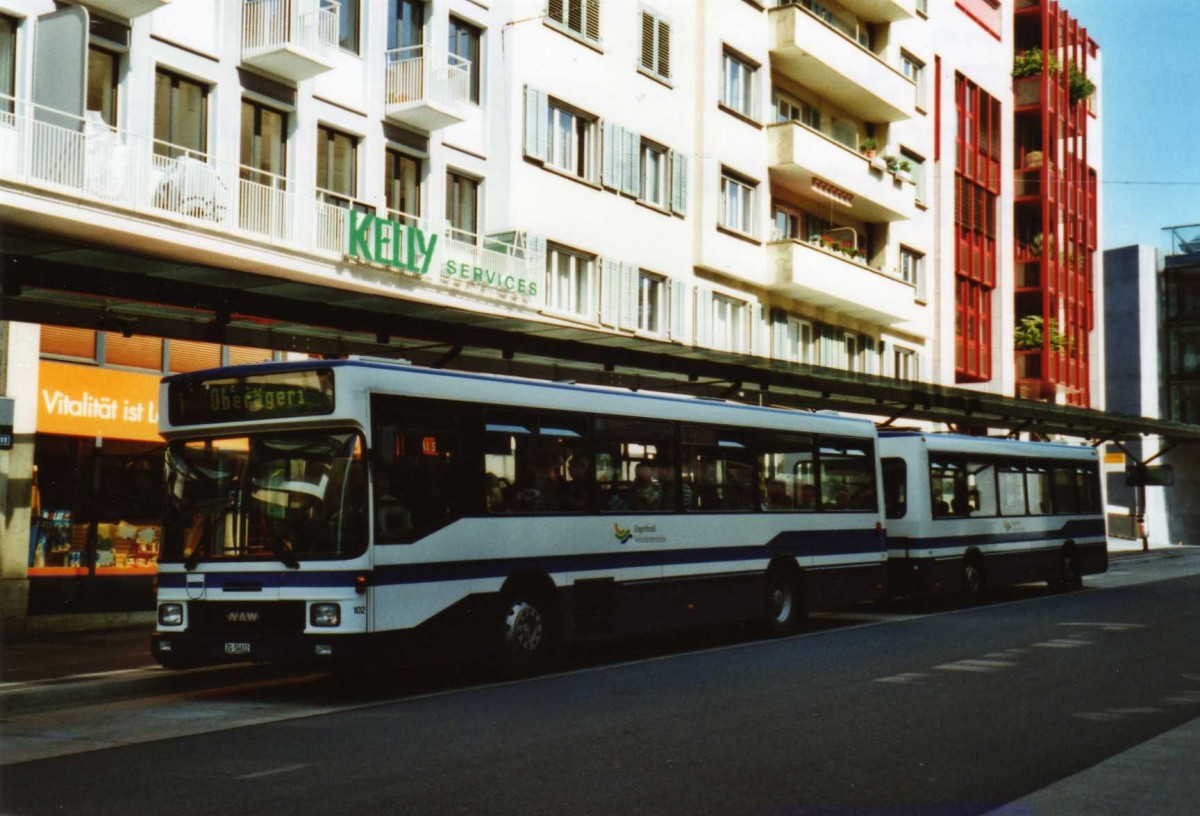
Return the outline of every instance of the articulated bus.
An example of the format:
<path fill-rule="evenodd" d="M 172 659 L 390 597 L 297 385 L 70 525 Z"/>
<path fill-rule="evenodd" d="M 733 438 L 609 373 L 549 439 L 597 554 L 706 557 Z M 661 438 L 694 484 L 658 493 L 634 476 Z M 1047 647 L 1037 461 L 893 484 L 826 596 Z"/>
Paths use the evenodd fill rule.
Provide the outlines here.
<path fill-rule="evenodd" d="M 1090 446 L 1018 441 L 955 435 L 881 431 L 879 437 L 889 555 L 889 583 L 892 594 L 977 596 L 983 589 L 1039 581 L 1072 589 L 1081 585 L 1082 576 L 1107 570 L 1107 544 L 1097 452 Z"/>
<path fill-rule="evenodd" d="M 163 381 L 161 431 L 166 441 L 166 495 L 153 655 L 168 667 L 227 661 L 385 657 L 417 662 L 429 654 L 494 654 L 520 666 L 535 662 L 563 643 L 722 621 L 758 620 L 775 633 L 789 632 L 808 608 L 885 596 L 887 564 L 876 428 L 868 421 L 825 414 L 775 410 L 706 399 L 427 369 L 389 362 L 353 359 L 245 366 L 170 376 Z"/>

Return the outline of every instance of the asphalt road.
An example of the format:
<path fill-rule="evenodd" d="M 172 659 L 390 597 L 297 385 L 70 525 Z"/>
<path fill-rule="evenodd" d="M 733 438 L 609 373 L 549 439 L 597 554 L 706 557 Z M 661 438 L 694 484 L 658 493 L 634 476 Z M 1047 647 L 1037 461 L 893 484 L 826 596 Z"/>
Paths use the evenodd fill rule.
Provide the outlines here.
<path fill-rule="evenodd" d="M 1072 594 L 1027 593 L 1014 602 L 920 616 L 883 616 L 882 622 L 771 641 L 719 641 L 700 651 L 611 653 L 623 663 L 584 661 L 573 671 L 517 682 L 468 685 L 433 683 L 438 690 L 397 699 L 373 692 L 332 705 L 328 681 L 277 687 L 238 699 L 265 708 L 258 724 L 66 755 L 0 767 L 0 805 L 6 814 L 459 813 L 549 813 L 975 814 L 990 811 L 1200 716 L 1199 575 L 1167 579 L 1149 570 L 1144 582 L 1089 578 L 1095 588 Z"/>

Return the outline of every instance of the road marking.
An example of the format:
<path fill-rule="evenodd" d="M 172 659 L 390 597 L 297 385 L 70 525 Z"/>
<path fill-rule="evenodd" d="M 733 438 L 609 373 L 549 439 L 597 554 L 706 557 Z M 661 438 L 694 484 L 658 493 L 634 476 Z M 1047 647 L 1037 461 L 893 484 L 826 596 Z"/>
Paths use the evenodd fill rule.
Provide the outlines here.
<path fill-rule="evenodd" d="M 924 679 L 928 677 L 927 673 L 917 672 L 907 672 L 900 674 L 884 677 L 874 679 L 874 682 L 890 683 L 895 684 L 921 684 Z"/>
<path fill-rule="evenodd" d="M 1065 622 L 1058 625 L 1062 626 L 1098 628 L 1107 631 L 1125 631 L 1149 628 L 1149 626 L 1144 624 L 1109 622 Z"/>
<path fill-rule="evenodd" d="M 997 668 L 993 665 L 978 665 L 986 661 L 966 660 L 933 666 L 934 670 L 986 673 L 996 672 Z"/>
<path fill-rule="evenodd" d="M 293 771 L 308 767 L 308 763 L 302 763 L 269 770 L 237 776 L 236 779 L 242 780 L 255 779 L 264 777 Z"/>
<path fill-rule="evenodd" d="M 1163 698 L 1167 704 L 1181 706 L 1200 704 L 1200 691 L 1192 690 L 1185 690 Z"/>
<path fill-rule="evenodd" d="M 1107 713 L 1119 715 L 1136 715 L 1162 713 L 1164 709 L 1156 707 L 1133 707 L 1135 708 L 1113 709 L 1108 709 Z"/>
<path fill-rule="evenodd" d="M 1033 648 L 1051 648 L 1060 649 L 1075 648 L 1092 645 L 1091 641 L 1073 638 L 1061 638 L 1033 644 Z"/>
<path fill-rule="evenodd" d="M 1106 712 L 1076 712 L 1071 715 L 1075 718 L 1093 722 L 1113 722 L 1122 719 L 1122 715 L 1104 711 Z"/>

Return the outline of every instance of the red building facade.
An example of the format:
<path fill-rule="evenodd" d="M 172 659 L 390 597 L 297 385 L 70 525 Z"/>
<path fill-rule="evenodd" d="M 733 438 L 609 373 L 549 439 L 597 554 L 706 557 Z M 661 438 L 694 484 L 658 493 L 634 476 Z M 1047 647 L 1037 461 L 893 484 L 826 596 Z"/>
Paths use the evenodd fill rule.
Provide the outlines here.
<path fill-rule="evenodd" d="M 1087 69 L 1097 56 L 1097 47 L 1085 30 L 1053 0 L 1020 0 L 1014 13 L 1014 125 L 1015 325 L 1014 338 L 1017 396 L 1090 406 L 1090 335 L 1094 327 L 1093 265 L 1097 239 L 1097 173 L 1088 161 L 1088 130 L 1096 122 L 1090 103 L 1094 88 Z"/>

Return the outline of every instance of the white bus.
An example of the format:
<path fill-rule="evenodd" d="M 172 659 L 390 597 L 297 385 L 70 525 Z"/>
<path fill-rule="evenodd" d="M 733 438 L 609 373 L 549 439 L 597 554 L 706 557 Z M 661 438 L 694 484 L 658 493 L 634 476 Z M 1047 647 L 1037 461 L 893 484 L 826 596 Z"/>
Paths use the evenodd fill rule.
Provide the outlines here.
<path fill-rule="evenodd" d="M 163 665 L 178 667 L 223 661 L 386 656 L 417 660 L 429 653 L 490 651 L 518 664 L 535 661 L 561 643 L 721 621 L 758 619 L 775 632 L 788 632 L 809 607 L 883 597 L 887 571 L 875 428 L 869 421 L 659 394 L 418 368 L 396 363 L 353 359 L 255 365 L 170 376 L 163 382 L 161 432 L 166 440 L 166 503 L 158 582 L 158 622 L 151 651 Z"/>
<path fill-rule="evenodd" d="M 1107 568 L 1107 543 L 1097 454 L 1093 447 L 944 434 L 880 431 L 879 440 L 888 535 L 890 592 L 896 595 L 912 594 L 976 596 L 985 589 L 1042 580 L 1069 588 L 1079 587 L 1085 574 L 1103 573 Z"/>

